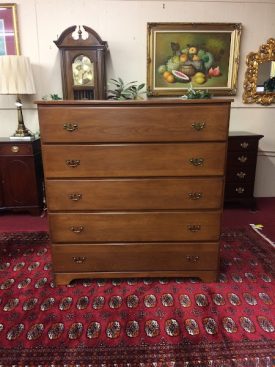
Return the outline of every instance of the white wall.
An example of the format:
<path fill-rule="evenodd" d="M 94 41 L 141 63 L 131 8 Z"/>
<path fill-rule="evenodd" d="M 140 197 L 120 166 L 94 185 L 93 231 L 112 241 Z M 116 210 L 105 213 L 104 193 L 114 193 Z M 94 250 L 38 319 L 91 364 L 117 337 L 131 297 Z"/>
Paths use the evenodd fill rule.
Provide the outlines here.
<path fill-rule="evenodd" d="M 109 44 L 109 52 L 107 64 L 107 79 L 120 76 L 126 81 L 136 80 L 140 82 L 146 82 L 146 60 L 147 22 L 239 22 L 243 25 L 237 95 L 234 98 L 231 115 L 230 130 L 238 130 L 259 133 L 266 136 L 260 141 L 260 149 L 257 169 L 255 195 L 259 197 L 268 196 L 275 196 L 275 132 L 274 105 L 267 107 L 254 104 L 246 105 L 242 103 L 243 84 L 246 67 L 245 63 L 246 55 L 252 51 L 257 52 L 260 45 L 264 43 L 271 37 L 275 38 L 275 0 L 265 1 L 261 0 L 239 1 L 226 0 L 220 1 L 200 0 L 180 1 L 82 0 L 17 0 L 19 35 L 22 54 L 30 57 L 34 70 L 37 93 L 35 96 L 24 98 L 24 117 L 27 127 L 34 131 L 38 131 L 38 121 L 36 107 L 32 102 L 41 98 L 45 95 L 56 93 L 62 96 L 61 77 L 59 59 L 59 51 L 53 42 L 68 27 L 74 25 L 85 25 L 95 30 Z M 9 136 L 16 130 L 17 120 L 13 96 L 0 96 L 0 136 Z M 6 3 L 15 1 L 5 0 Z"/>

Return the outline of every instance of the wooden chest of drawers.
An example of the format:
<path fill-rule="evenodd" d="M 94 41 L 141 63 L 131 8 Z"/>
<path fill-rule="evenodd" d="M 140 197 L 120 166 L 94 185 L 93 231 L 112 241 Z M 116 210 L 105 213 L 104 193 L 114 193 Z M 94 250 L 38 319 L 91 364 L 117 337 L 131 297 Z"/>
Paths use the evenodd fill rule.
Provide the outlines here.
<path fill-rule="evenodd" d="M 225 204 L 234 203 L 238 203 L 250 206 L 251 210 L 256 210 L 256 201 L 254 195 L 254 186 L 258 149 L 258 144 L 263 135 L 246 132 L 233 132 L 229 132 L 227 162 L 226 176 L 225 193 Z"/>
<path fill-rule="evenodd" d="M 38 102 L 43 157 L 55 279 L 57 284 L 67 284 L 74 278 L 151 277 L 186 276 L 199 277 L 206 281 L 215 281 L 219 267 L 219 245 L 221 214 L 223 203 L 224 178 L 230 108 L 230 100 L 184 101 L 180 99 L 154 99 L 141 101 L 74 101 Z"/>

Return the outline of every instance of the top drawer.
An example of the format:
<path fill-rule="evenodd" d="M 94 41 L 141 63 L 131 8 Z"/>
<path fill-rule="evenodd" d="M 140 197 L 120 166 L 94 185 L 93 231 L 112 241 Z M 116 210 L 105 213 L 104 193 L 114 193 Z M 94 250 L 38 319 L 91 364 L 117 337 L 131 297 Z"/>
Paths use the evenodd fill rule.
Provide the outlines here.
<path fill-rule="evenodd" d="M 242 137 L 235 138 L 229 137 L 228 142 L 228 151 L 237 151 L 245 153 L 248 152 L 255 152 L 256 155 L 258 148 L 258 138 Z"/>
<path fill-rule="evenodd" d="M 7 156 L 32 156 L 37 153 L 39 153 L 41 149 L 40 144 L 40 140 L 38 139 L 36 140 L 27 142 L 17 141 L 4 142 L 0 143 L 0 155 Z"/>
<path fill-rule="evenodd" d="M 230 105 L 223 105 L 216 104 L 212 105 L 202 105 L 190 106 L 186 105 L 176 106 L 139 106 L 93 107 L 87 106 L 83 107 L 69 106 L 39 106 L 39 116 L 41 136 L 44 143 L 51 142 L 141 142 L 190 141 L 207 141 L 212 140 L 219 141 L 223 141 L 227 139 Z"/>

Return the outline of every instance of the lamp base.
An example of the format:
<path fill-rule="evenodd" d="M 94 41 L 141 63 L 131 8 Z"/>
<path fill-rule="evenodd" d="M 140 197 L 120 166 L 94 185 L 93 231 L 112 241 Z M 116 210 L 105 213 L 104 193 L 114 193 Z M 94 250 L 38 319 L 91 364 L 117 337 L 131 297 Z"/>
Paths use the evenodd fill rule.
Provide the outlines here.
<path fill-rule="evenodd" d="M 13 137 L 19 137 L 17 138 L 26 137 L 32 137 L 33 135 L 34 134 L 25 127 L 24 123 L 19 123 L 17 129 L 13 135 Z"/>
<path fill-rule="evenodd" d="M 25 124 L 24 123 L 22 109 L 22 103 L 19 97 L 18 96 L 15 104 L 17 108 L 18 116 L 18 126 L 16 131 L 13 135 L 12 137 L 15 138 L 17 138 L 34 137 L 34 134 L 26 128 Z"/>

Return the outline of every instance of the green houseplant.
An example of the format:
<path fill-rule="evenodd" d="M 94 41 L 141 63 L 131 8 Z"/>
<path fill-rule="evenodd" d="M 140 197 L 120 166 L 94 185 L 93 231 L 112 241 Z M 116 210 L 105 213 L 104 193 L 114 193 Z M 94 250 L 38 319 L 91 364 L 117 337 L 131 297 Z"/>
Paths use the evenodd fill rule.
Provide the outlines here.
<path fill-rule="evenodd" d="M 145 83 L 137 84 L 137 81 L 133 81 L 126 83 L 120 78 L 116 79 L 111 78 L 108 84 L 113 88 L 108 90 L 108 99 L 119 100 L 131 100 L 142 99 L 142 94 L 147 93 L 141 89 L 145 88 Z"/>

